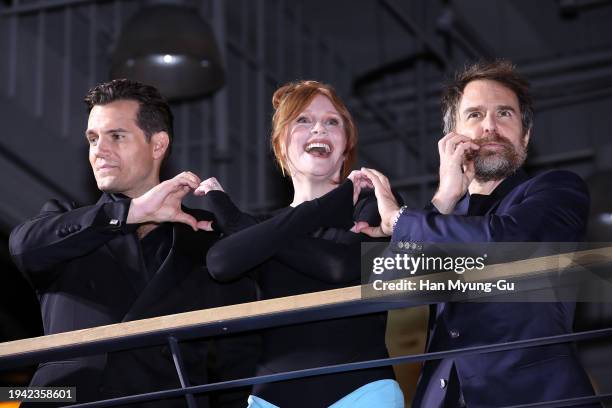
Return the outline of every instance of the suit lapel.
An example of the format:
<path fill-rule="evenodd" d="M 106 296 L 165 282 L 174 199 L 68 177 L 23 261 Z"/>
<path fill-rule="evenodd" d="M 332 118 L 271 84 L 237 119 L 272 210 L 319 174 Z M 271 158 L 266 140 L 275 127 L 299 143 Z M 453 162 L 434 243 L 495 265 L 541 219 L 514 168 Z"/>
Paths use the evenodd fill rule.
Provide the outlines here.
<path fill-rule="evenodd" d="M 178 243 L 183 239 L 182 225 L 175 223 L 172 229 L 173 236 L 171 249 L 160 267 L 141 293 L 136 301 L 122 320 L 126 321 L 151 317 L 174 312 L 164 304 L 164 299 L 168 297 L 168 292 L 173 290 L 182 279 L 191 272 L 191 263 L 185 256 L 181 256 L 177 251 L 180 246 Z"/>
<path fill-rule="evenodd" d="M 140 245 L 135 233 L 129 234 L 121 234 L 105 243 L 105 247 L 116 262 L 123 270 L 125 276 L 130 283 L 136 294 L 140 293 L 144 288 L 147 285 L 142 272 L 143 265 L 140 253 Z M 106 193 L 101 196 L 97 203 L 100 204 L 113 201 L 112 197 Z"/>

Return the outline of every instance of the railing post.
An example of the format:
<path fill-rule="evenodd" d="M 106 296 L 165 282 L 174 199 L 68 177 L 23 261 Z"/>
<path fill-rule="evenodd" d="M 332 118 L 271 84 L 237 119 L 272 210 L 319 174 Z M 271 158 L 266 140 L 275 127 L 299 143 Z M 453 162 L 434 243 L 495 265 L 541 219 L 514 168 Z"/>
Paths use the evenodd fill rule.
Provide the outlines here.
<path fill-rule="evenodd" d="M 172 336 L 168 336 L 168 342 L 179 379 L 182 388 L 190 387 L 190 384 L 184 368 L 184 366 L 177 339 Z M 185 395 L 187 403 L 188 408 L 197 408 L 197 404 L 193 395 L 189 393 Z"/>

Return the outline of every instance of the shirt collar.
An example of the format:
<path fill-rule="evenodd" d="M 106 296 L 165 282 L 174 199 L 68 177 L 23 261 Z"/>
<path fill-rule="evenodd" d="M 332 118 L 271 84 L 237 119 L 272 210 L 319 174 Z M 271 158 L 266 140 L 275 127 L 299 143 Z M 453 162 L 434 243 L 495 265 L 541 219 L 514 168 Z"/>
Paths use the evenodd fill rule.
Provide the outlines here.
<path fill-rule="evenodd" d="M 528 179 L 526 172 L 521 168 L 514 173 L 510 176 L 505 179 L 491 192 L 490 196 L 493 198 L 501 198 L 505 196 L 516 187 Z"/>

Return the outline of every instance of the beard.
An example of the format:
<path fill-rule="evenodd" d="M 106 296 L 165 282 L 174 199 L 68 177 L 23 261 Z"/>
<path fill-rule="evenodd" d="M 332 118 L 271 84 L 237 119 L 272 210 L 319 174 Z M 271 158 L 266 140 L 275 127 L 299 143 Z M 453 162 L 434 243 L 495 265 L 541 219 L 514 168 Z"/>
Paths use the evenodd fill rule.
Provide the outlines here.
<path fill-rule="evenodd" d="M 497 133 L 472 141 L 482 147 L 485 143 L 496 143 L 502 146 L 502 149 L 489 150 L 481 149 L 473 153 L 468 158 L 474 161 L 475 179 L 479 182 L 485 182 L 504 179 L 512 174 L 524 164 L 527 153 L 527 148 L 522 146 L 517 149 L 507 138 Z"/>

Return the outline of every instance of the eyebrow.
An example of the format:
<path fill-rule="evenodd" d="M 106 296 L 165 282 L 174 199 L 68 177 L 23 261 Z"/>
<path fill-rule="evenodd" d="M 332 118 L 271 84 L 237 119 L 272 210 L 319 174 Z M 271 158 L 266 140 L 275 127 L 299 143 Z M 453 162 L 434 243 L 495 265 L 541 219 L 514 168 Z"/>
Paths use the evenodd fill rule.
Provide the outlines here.
<path fill-rule="evenodd" d="M 107 134 L 116 133 L 128 133 L 128 130 L 121 128 L 112 128 L 114 129 L 109 129 L 104 131 L 103 133 Z M 94 135 L 98 134 L 94 131 L 92 130 L 87 129 L 89 130 L 86 130 L 85 135 L 86 137 L 90 135 Z"/>
<path fill-rule="evenodd" d="M 477 111 L 481 111 L 486 110 L 484 106 L 480 105 L 479 106 L 469 107 L 465 109 L 462 113 L 465 115 Z M 516 112 L 515 108 L 509 105 L 497 105 L 499 106 L 495 106 L 496 110 L 508 110 L 514 112 Z"/>
<path fill-rule="evenodd" d="M 340 113 L 333 111 L 327 111 L 324 113 L 329 114 L 336 116 L 341 116 Z M 304 113 L 312 113 L 312 110 L 308 109 L 307 109 L 302 112 Z"/>
<path fill-rule="evenodd" d="M 121 128 L 112 128 L 114 129 L 109 129 L 103 132 L 104 133 L 108 134 L 111 133 L 127 133 L 128 131 L 128 130 Z"/>
<path fill-rule="evenodd" d="M 508 110 L 514 112 L 515 112 L 515 108 L 509 105 L 500 105 L 496 107 L 498 108 L 496 109 L 501 110 Z"/>

